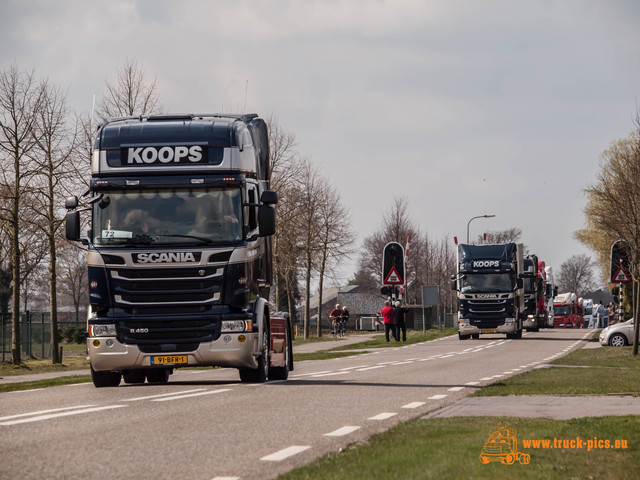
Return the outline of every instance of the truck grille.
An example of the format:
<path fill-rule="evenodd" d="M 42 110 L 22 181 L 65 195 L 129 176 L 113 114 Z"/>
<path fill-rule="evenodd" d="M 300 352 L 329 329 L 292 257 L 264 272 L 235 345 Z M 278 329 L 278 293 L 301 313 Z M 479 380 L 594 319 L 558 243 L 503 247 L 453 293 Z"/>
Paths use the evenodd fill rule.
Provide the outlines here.
<path fill-rule="evenodd" d="M 110 274 L 111 290 L 117 307 L 129 310 L 139 307 L 150 307 L 154 308 L 163 307 L 194 307 L 211 305 L 220 303 L 224 268 L 209 267 L 207 268 L 196 268 L 120 269 L 111 269 Z"/>
<path fill-rule="evenodd" d="M 145 351 L 152 352 L 193 350 L 202 342 L 214 341 L 220 334 L 220 314 L 212 312 L 220 304 L 223 292 L 224 267 L 169 268 L 146 268 L 128 269 L 123 267 L 109 269 L 109 279 L 115 307 L 125 313 L 116 323 L 118 337 L 123 343 L 140 345 Z"/>

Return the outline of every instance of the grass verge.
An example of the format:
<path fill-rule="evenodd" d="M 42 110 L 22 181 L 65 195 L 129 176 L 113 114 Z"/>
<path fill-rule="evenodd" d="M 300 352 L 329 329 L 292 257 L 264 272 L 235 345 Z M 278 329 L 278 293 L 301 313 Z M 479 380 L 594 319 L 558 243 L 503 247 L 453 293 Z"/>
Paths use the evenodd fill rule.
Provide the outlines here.
<path fill-rule="evenodd" d="M 320 479 L 324 480 L 353 479 L 459 479 L 463 478 L 486 479 L 504 478 L 519 479 L 565 479 L 569 478 L 614 479 L 625 478 L 640 468 L 640 418 L 632 416 L 587 418 L 556 422 L 548 419 L 467 417 L 420 420 L 401 424 L 382 434 L 372 437 L 366 444 L 326 456 L 310 465 L 293 471 L 280 477 L 285 480 Z M 478 458 L 492 427 L 505 420 L 517 429 L 518 451 L 530 454 L 530 464 L 522 465 L 516 461 L 512 466 L 497 462 L 482 464 Z M 595 439 L 627 440 L 627 448 L 610 449 L 564 448 L 523 448 L 524 440 L 572 440 L 576 439 L 591 440 Z"/>
<path fill-rule="evenodd" d="M 540 368 L 525 374 L 514 376 L 487 386 L 472 395 L 479 396 L 530 395 L 537 394 L 561 394 L 572 395 L 589 394 L 593 395 L 606 394 L 622 394 L 633 393 L 640 396 L 640 358 L 632 356 L 632 347 L 607 347 L 605 348 L 583 349 L 575 351 L 568 355 L 552 362 L 550 368 Z"/>
<path fill-rule="evenodd" d="M 312 360 L 320 360 L 338 358 L 360 354 L 369 353 L 369 349 L 394 347 L 424 342 L 451 335 L 457 333 L 456 329 L 449 328 L 441 330 L 434 329 L 428 330 L 424 334 L 420 331 L 408 331 L 406 342 L 386 341 L 384 334 L 377 335 L 372 339 L 353 344 L 339 346 L 312 353 L 294 353 L 294 359 L 297 361 Z M 296 344 L 294 342 L 294 352 Z M 335 340 L 331 336 L 331 340 Z"/>

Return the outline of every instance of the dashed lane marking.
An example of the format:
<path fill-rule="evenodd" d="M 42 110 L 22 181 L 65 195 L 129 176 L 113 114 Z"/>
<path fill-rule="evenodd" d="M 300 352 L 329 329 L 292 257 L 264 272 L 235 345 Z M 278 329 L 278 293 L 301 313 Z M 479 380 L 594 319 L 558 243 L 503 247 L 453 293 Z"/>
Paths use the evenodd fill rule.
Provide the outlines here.
<path fill-rule="evenodd" d="M 329 436 L 338 437 L 347 435 L 361 428 L 360 426 L 344 426 L 332 432 L 323 435 L 325 436 Z"/>
<path fill-rule="evenodd" d="M 270 461 L 277 462 L 282 461 L 290 457 L 298 454 L 307 450 L 311 448 L 311 446 L 292 446 L 281 450 L 269 455 L 263 457 L 259 460 L 266 461 Z"/>

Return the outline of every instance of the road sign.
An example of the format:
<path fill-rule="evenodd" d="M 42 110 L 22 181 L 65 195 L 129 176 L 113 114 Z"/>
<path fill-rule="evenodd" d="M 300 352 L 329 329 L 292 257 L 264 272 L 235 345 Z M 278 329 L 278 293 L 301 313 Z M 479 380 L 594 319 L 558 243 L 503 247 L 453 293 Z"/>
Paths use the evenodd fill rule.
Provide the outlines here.
<path fill-rule="evenodd" d="M 384 285 L 403 285 L 405 276 L 404 259 L 404 251 L 402 246 L 396 242 L 390 242 L 384 247 L 383 254 L 382 277 Z"/>
<path fill-rule="evenodd" d="M 618 240 L 612 244 L 611 251 L 610 279 L 610 283 L 631 283 L 631 249 L 629 243 L 623 240 Z"/>
<path fill-rule="evenodd" d="M 631 283 L 632 280 L 630 276 L 623 267 L 622 265 L 621 265 L 611 280 L 611 283 Z"/>

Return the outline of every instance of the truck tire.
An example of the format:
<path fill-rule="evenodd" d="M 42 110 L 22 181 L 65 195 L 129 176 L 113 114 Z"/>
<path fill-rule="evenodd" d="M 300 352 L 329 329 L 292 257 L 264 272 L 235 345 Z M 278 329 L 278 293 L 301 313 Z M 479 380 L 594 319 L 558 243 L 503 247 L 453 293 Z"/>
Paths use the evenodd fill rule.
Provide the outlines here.
<path fill-rule="evenodd" d="M 123 372 L 123 379 L 125 383 L 129 384 L 144 383 L 145 381 L 145 374 L 144 370 L 127 370 Z"/>
<path fill-rule="evenodd" d="M 463 335 L 459 332 L 458 331 L 459 340 L 467 340 L 472 336 L 470 335 Z"/>
<path fill-rule="evenodd" d="M 282 367 L 270 367 L 269 378 L 272 380 L 287 380 L 289 373 L 289 367 L 291 359 L 290 339 L 290 335 L 288 325 L 285 331 L 285 342 L 284 349 L 285 365 Z"/>
<path fill-rule="evenodd" d="M 101 371 L 95 371 L 91 365 L 91 375 L 93 383 L 96 388 L 109 387 L 115 387 L 119 386 L 121 379 L 121 374 L 117 372 Z"/>
<path fill-rule="evenodd" d="M 263 329 L 262 352 L 257 359 L 258 365 L 256 369 L 239 369 L 240 378 L 243 383 L 264 383 L 267 379 L 269 375 L 270 367 L 269 355 L 270 339 L 269 323 L 266 321 Z M 265 312 L 265 321 L 267 317 Z"/>
<path fill-rule="evenodd" d="M 149 383 L 167 383 L 170 375 L 170 370 L 164 368 L 162 369 L 156 369 L 148 370 L 145 374 L 146 378 Z"/>

